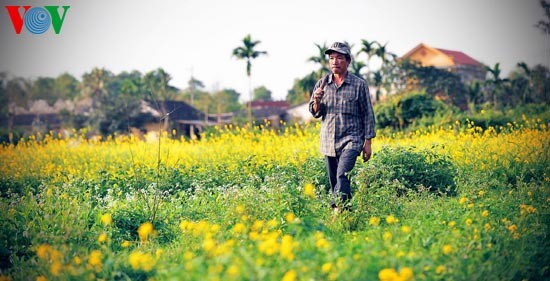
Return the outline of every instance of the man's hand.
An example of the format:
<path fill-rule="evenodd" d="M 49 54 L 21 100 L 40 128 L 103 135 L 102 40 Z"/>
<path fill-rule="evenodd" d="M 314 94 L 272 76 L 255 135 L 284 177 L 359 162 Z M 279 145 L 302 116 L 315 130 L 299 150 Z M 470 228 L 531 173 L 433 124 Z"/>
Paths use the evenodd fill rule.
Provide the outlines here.
<path fill-rule="evenodd" d="M 315 103 L 320 104 L 323 96 L 324 96 L 324 91 L 322 87 L 319 87 L 314 91 L 313 95 Z"/>
<path fill-rule="evenodd" d="M 324 92 L 323 87 L 319 87 L 314 91 L 313 96 L 314 99 L 313 108 L 314 113 L 317 114 L 319 111 L 321 107 L 321 102 L 323 95 L 324 97 Z"/>
<path fill-rule="evenodd" d="M 362 155 L 363 161 L 366 162 L 369 160 L 372 154 L 371 144 L 371 140 L 366 140 L 363 148 Z"/>

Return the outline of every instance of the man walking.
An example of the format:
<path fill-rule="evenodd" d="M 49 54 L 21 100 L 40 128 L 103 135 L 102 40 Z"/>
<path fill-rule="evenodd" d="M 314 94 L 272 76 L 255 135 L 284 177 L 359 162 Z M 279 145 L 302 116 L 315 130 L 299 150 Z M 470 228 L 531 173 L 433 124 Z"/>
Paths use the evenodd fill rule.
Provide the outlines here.
<path fill-rule="evenodd" d="M 353 169 L 357 158 L 362 152 L 363 161 L 368 161 L 372 155 L 371 142 L 375 135 L 375 120 L 369 91 L 366 81 L 348 72 L 348 67 L 351 62 L 351 56 L 350 49 L 345 43 L 335 42 L 324 53 L 329 56 L 329 64 L 331 72 L 317 82 L 314 88 L 309 105 L 309 110 L 315 118 L 321 118 L 320 147 L 320 152 L 325 155 L 326 164 L 333 197 L 331 205 L 335 212 L 339 212 L 340 208 L 349 208 L 348 204 L 351 197 L 350 181 L 347 174 Z"/>

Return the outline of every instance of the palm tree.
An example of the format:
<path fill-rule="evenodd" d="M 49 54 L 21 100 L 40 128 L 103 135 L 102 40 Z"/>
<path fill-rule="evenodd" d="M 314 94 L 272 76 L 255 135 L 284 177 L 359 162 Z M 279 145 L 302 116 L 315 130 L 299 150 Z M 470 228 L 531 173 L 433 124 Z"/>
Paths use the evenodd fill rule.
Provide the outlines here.
<path fill-rule="evenodd" d="M 522 93 L 522 102 L 525 104 L 530 97 L 531 99 L 533 86 L 532 72 L 528 65 L 524 62 L 520 62 L 516 64 L 524 73 L 523 78 L 526 82 L 526 86 L 522 88 L 521 95 Z M 522 83 L 518 81 L 522 81 L 521 77 L 519 78 L 514 79 L 513 83 L 517 84 L 521 84 Z"/>
<path fill-rule="evenodd" d="M 358 52 L 357 55 L 362 54 L 360 53 L 365 53 L 367 57 L 366 63 L 367 67 L 368 67 L 370 60 L 372 57 L 376 52 L 376 48 L 375 46 L 380 44 L 376 41 L 370 41 L 363 39 L 361 42 L 361 48 Z"/>
<path fill-rule="evenodd" d="M 306 60 L 308 61 L 320 64 L 320 67 L 318 71 L 321 73 L 326 73 L 330 71 L 329 68 L 328 64 L 329 64 L 328 60 L 324 52 L 328 47 L 327 47 L 326 43 L 322 43 L 324 44 L 322 45 L 315 43 L 313 44 L 317 47 L 318 53 L 316 56 L 312 56 Z"/>
<path fill-rule="evenodd" d="M 471 111 L 474 111 L 477 103 L 477 101 L 481 92 L 481 85 L 479 81 L 475 81 L 467 85 L 466 92 L 467 102 L 469 106 Z"/>
<path fill-rule="evenodd" d="M 540 0 L 540 3 L 544 11 L 546 18 L 546 20 L 543 20 L 545 19 L 539 21 L 536 26 L 537 27 L 544 33 L 550 35 L 550 1 L 544 0 Z"/>
<path fill-rule="evenodd" d="M 351 73 L 355 74 L 357 76 L 362 77 L 361 70 L 366 66 L 365 63 L 361 62 L 362 61 L 353 60 L 351 64 Z"/>
<path fill-rule="evenodd" d="M 386 47 L 387 43 L 383 45 L 379 44 L 375 51 L 375 55 L 381 59 L 382 61 L 382 63 L 384 63 L 388 61 L 387 55 L 388 57 L 389 53 L 386 51 Z"/>
<path fill-rule="evenodd" d="M 251 73 L 252 60 L 255 59 L 261 55 L 267 55 L 267 51 L 260 51 L 254 50 L 255 46 L 262 42 L 260 41 L 253 41 L 250 34 L 249 34 L 242 39 L 243 45 L 236 48 L 232 51 L 232 55 L 239 59 L 245 60 L 247 65 L 246 66 L 246 73 L 248 77 L 249 81 L 249 93 L 248 114 L 248 118 L 251 125 L 252 125 L 252 110 L 251 106 L 252 98 Z"/>
<path fill-rule="evenodd" d="M 493 88 L 491 92 L 492 96 L 493 104 L 496 108 L 498 104 L 498 97 L 504 89 L 503 88 L 505 83 L 508 82 L 508 79 L 503 79 L 500 77 L 501 71 L 500 67 L 500 63 L 496 63 L 493 68 L 487 67 L 486 68 L 487 72 L 489 72 L 491 76 L 486 81 L 486 83 L 491 84 Z"/>

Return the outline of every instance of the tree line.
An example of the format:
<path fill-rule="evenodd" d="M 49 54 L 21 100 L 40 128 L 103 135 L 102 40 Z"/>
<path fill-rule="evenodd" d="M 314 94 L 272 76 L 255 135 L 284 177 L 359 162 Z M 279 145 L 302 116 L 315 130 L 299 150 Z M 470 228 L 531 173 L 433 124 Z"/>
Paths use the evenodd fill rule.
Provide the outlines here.
<path fill-rule="evenodd" d="M 30 101 L 41 99 L 51 105 L 60 100 L 91 100 L 91 110 L 84 116 L 75 112 L 61 111 L 61 115 L 65 122 L 78 129 L 85 127 L 93 128 L 104 135 L 127 130 L 128 125 L 140 126 L 137 124 L 129 124 L 129 120 L 134 120 L 140 113 L 139 107 L 142 100 L 159 101 L 169 100 L 184 101 L 207 114 L 243 111 L 245 107 L 239 100 L 241 94 L 233 89 L 206 91 L 203 82 L 194 77 L 189 78 L 187 88 L 179 89 L 170 84 L 172 76 L 161 68 L 144 73 L 137 71 L 114 73 L 104 68 L 94 68 L 81 76 L 81 81 L 66 72 L 54 78 L 42 77 L 32 80 L 11 76 L 7 73 L 0 73 L 0 120 L 8 120 L 0 128 L 12 129 L 16 107 L 26 107 Z M 474 112 L 482 108 L 506 109 L 528 104 L 548 104 L 550 100 L 550 70 L 544 65 L 529 66 L 523 62 L 518 62 L 516 67 L 507 77 L 503 77 L 499 62 L 492 66 L 485 66 L 486 79 L 465 82 L 455 73 L 433 67 L 425 67 L 413 61 L 402 59 L 389 50 L 388 43 L 383 44 L 375 40 L 361 39 L 358 45 L 347 43 L 354 54 L 350 68 L 350 72 L 365 79 L 375 89 L 374 98 L 376 112 L 383 115 L 376 117 L 389 118 L 387 114 L 394 114 L 394 121 L 388 122 L 395 127 L 401 117 L 397 115 L 405 103 L 401 97 L 414 93 L 425 93 L 430 101 L 436 98 L 444 101 L 447 105 Z M 308 101 L 315 83 L 329 71 L 328 58 L 323 52 L 329 47 L 325 44 L 314 43 L 316 54 L 305 60 L 317 64 L 317 69 L 303 77 L 295 79 L 292 88 L 288 90 L 286 100 L 294 106 Z M 268 53 L 256 49 L 261 41 L 252 39 L 250 34 L 244 37 L 241 45 L 231 51 L 233 56 L 246 62 L 246 74 L 250 81 L 253 60 Z M 540 0 L 547 18 L 534 25 L 545 34 L 550 36 L 550 1 Z M 264 86 L 252 89 L 250 84 L 248 100 L 272 100 L 271 91 Z M 424 96 L 418 98 L 413 104 L 429 103 Z M 251 123 L 251 108 L 247 107 L 248 116 Z M 165 114 L 167 109 L 160 108 Z"/>
<path fill-rule="evenodd" d="M 210 92 L 206 90 L 203 82 L 194 77 L 190 78 L 186 88 L 180 89 L 171 84 L 172 76 L 162 68 L 157 69 L 144 73 L 134 70 L 129 72 L 125 71 L 116 74 L 105 68 L 95 68 L 83 74 L 80 80 L 68 73 L 64 73 L 56 77 L 40 77 L 32 80 L 20 77 L 14 77 L 5 72 L 0 73 L 0 120 L 4 120 L 0 127 L 10 131 L 18 107 L 26 109 L 32 101 L 43 100 L 50 106 L 61 100 L 77 102 L 88 99 L 91 103 L 91 109 L 84 115 L 75 111 L 61 110 L 60 114 L 63 122 L 77 129 L 88 127 L 96 130 L 103 134 L 110 134 L 116 132 L 127 131 L 128 120 L 135 120 L 140 113 L 140 101 L 146 100 L 162 106 L 160 102 L 165 100 L 184 101 L 190 104 L 207 114 L 213 114 L 239 111 L 244 110 L 244 106 L 239 100 L 241 94 L 233 89 L 223 89 Z M 253 100 L 272 100 L 271 91 L 264 86 L 260 86 L 253 90 Z M 167 111 L 159 108 L 162 113 Z"/>
<path fill-rule="evenodd" d="M 124 71 L 116 74 L 104 68 L 95 68 L 83 74 L 80 80 L 68 73 L 64 73 L 55 78 L 42 77 L 32 80 L 19 77 L 11 77 L 6 73 L 0 73 L 0 115 L 9 122 L 14 117 L 15 107 L 26 107 L 30 101 L 41 99 L 52 105 L 59 100 L 77 100 L 88 99 L 92 101 L 91 110 L 87 116 L 80 116 L 73 112 L 60 112 L 65 122 L 76 128 L 88 127 L 95 128 L 106 134 L 127 130 L 128 124 L 127 120 L 139 115 L 139 100 L 161 101 L 166 100 L 184 101 L 208 114 L 244 111 L 246 106 L 239 101 L 241 94 L 233 89 L 223 89 L 211 92 L 205 90 L 204 83 L 196 78 L 191 77 L 186 88 L 180 89 L 170 84 L 172 76 L 161 68 L 144 73 L 135 70 L 130 72 Z M 433 67 L 423 67 L 411 61 L 401 60 L 394 54 L 387 50 L 387 44 L 382 44 L 376 41 L 362 40 L 350 66 L 350 72 L 363 78 L 376 89 L 374 96 L 375 108 L 383 105 L 382 99 L 390 93 L 395 96 L 405 95 L 412 92 L 424 92 L 432 97 L 443 96 L 448 104 L 472 111 L 489 106 L 498 109 L 503 109 L 528 104 L 547 104 L 550 100 L 550 71 L 546 66 L 538 65 L 531 67 L 521 61 L 507 77 L 503 77 L 499 62 L 492 67 L 486 67 L 487 80 L 464 83 L 457 74 Z M 318 80 L 329 71 L 327 58 L 324 52 L 327 44 L 315 44 L 318 54 L 306 59 L 317 64 L 317 69 L 301 78 L 296 79 L 292 88 L 288 91 L 286 99 L 290 104 L 295 105 L 308 101 L 311 91 Z M 264 86 L 260 86 L 250 91 L 253 100 L 272 100 L 271 91 Z M 247 70 L 246 75 L 250 77 L 250 58 L 247 62 Z M 372 62 L 377 60 L 378 66 L 374 67 Z M 355 45 L 348 43 L 353 50 Z M 251 40 L 247 35 L 244 40 Z"/>

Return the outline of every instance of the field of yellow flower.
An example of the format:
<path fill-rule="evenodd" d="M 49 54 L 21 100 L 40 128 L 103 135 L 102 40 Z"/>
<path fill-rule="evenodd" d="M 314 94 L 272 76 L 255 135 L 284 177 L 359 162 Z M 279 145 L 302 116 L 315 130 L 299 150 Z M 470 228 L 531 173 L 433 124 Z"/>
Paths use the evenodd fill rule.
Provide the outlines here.
<path fill-rule="evenodd" d="M 524 120 L 504 127 L 483 130 L 470 123 L 407 133 L 379 133 L 373 144 L 374 156 L 368 163 L 358 162 L 351 176 L 354 193 L 351 210 L 334 218 L 330 208 L 323 157 L 318 152 L 319 125 L 289 126 L 283 130 L 228 128 L 214 130 L 198 140 L 175 139 L 165 136 L 144 141 L 122 136 L 102 142 L 79 137 L 39 136 L 19 144 L 0 146 L 0 280 L 373 280 L 542 280 L 550 278 L 550 169 L 550 128 L 538 120 Z"/>

